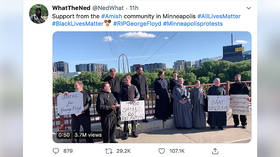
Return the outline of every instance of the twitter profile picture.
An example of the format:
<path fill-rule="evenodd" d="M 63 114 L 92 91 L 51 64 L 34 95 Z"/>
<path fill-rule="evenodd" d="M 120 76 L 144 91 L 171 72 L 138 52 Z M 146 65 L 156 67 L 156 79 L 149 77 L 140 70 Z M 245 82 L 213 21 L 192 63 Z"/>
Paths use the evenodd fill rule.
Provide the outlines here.
<path fill-rule="evenodd" d="M 38 4 L 34 5 L 33 5 L 30 10 L 29 14 L 31 21 L 37 24 L 41 24 L 45 22 L 47 20 L 48 16 L 48 12 L 47 8 L 44 5 Z"/>

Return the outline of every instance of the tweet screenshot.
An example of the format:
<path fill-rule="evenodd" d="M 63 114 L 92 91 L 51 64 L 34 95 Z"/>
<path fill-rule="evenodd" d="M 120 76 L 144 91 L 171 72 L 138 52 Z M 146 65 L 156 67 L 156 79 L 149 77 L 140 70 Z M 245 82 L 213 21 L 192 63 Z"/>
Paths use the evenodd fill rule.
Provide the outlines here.
<path fill-rule="evenodd" d="M 24 4 L 23 23 L 23 60 L 23 96 L 24 157 L 38 156 L 43 157 L 79 157 L 83 156 L 102 157 L 146 157 L 248 157 L 257 157 L 257 5 L 255 0 L 93 0 L 69 1 L 47 0 L 26 0 Z"/>

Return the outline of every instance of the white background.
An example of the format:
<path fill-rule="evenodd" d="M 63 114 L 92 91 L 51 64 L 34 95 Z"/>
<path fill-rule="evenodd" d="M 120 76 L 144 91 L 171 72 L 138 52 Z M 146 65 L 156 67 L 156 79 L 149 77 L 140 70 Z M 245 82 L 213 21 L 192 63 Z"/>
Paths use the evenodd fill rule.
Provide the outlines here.
<path fill-rule="evenodd" d="M 24 23 L 23 38 L 23 72 L 24 104 L 23 108 L 24 119 L 23 123 L 24 127 L 24 157 L 38 156 L 42 157 L 59 156 L 71 156 L 75 157 L 82 156 L 111 156 L 104 153 L 104 148 L 132 148 L 133 154 L 124 155 L 119 153 L 119 156 L 170 156 L 172 154 L 162 155 L 158 154 L 158 148 L 185 148 L 186 153 L 181 155 L 173 155 L 176 156 L 191 156 L 189 157 L 211 156 L 212 149 L 216 147 L 220 150 L 221 156 L 231 157 L 244 156 L 257 157 L 257 98 L 257 65 L 257 44 L 257 13 L 256 2 L 251 0 L 245 1 L 194 1 L 147 1 L 116 1 L 118 0 L 110 1 L 84 1 L 76 2 L 66 1 L 33 1 L 29 0 L 24 2 L 23 25 Z M 252 139 L 249 143 L 239 144 L 192 144 L 188 143 L 184 144 L 166 144 L 162 143 L 158 144 L 60 144 L 53 142 L 52 137 L 52 36 L 55 31 L 247 31 L 251 33 L 252 41 L 252 109 Z M 224 22 L 224 27 L 204 27 L 203 30 L 198 27 L 170 27 L 161 28 L 113 27 L 51 27 L 51 18 L 52 12 L 51 5 L 83 5 L 95 5 L 96 3 L 106 5 L 136 5 L 140 7 L 141 14 L 148 14 L 163 13 L 169 9 L 168 13 L 176 14 L 193 13 L 215 13 L 220 14 L 224 13 L 243 14 L 239 23 L 235 20 Z M 29 9 L 35 4 L 43 4 L 48 8 L 50 17 L 44 24 L 35 24 L 29 20 Z M 74 148 L 74 154 L 65 154 L 55 155 L 51 152 L 54 147 L 63 148 Z M 136 15 L 136 11 L 127 11 L 126 14 L 132 13 Z M 246 9 L 247 6 L 252 6 L 250 10 Z M 118 156 L 117 153 L 112 156 Z M 120 13 L 116 11 L 113 13 Z"/>

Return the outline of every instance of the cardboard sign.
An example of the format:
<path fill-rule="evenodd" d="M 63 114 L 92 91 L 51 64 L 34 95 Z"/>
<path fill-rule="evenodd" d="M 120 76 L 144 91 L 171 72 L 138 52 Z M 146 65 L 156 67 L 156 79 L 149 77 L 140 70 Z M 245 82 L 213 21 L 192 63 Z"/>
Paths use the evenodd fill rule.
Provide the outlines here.
<path fill-rule="evenodd" d="M 210 95 L 212 96 L 208 96 L 208 111 L 220 111 L 227 112 L 229 110 L 230 100 L 230 96 L 216 96 L 212 95 L 214 96 Z"/>
<path fill-rule="evenodd" d="M 248 101 L 249 96 L 247 95 L 230 95 L 231 99 L 232 114 L 243 115 L 248 115 L 249 113 L 249 99 Z"/>
<path fill-rule="evenodd" d="M 140 120 L 145 118 L 145 104 L 144 100 L 140 100 L 142 101 L 135 101 L 137 102 L 129 101 L 124 101 L 120 103 L 121 109 L 121 121 L 127 121 L 136 120 Z"/>
<path fill-rule="evenodd" d="M 57 96 L 57 104 L 58 114 L 60 115 L 64 115 L 77 114 L 82 113 L 83 109 L 83 94 L 80 92 L 73 92 L 69 93 L 67 95 L 61 94 Z"/>

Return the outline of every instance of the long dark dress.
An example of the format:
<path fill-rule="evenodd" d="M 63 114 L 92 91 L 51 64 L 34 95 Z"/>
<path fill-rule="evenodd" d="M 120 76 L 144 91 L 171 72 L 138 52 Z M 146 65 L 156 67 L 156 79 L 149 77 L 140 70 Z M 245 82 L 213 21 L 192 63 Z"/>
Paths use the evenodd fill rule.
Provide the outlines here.
<path fill-rule="evenodd" d="M 170 98 L 170 106 L 171 114 L 173 114 L 173 96 L 172 98 L 173 94 L 173 90 L 174 88 L 178 83 L 178 79 L 176 79 L 172 78 L 169 83 L 169 89 L 171 93 L 172 96 Z"/>
<path fill-rule="evenodd" d="M 116 76 L 114 78 L 110 76 L 106 77 L 104 80 L 104 82 L 108 82 L 110 84 L 111 88 L 111 92 L 117 100 L 118 102 L 119 103 L 120 103 L 119 98 L 119 94 L 121 87 L 122 83 L 122 79 L 120 77 Z"/>
<path fill-rule="evenodd" d="M 155 117 L 158 119 L 165 120 L 169 118 L 171 114 L 170 107 L 170 102 L 168 92 L 168 82 L 164 79 L 159 78 L 155 80 L 154 85 L 155 92 L 159 97 L 159 99 L 156 99 L 155 113 Z"/>
<path fill-rule="evenodd" d="M 111 92 L 114 96 L 118 102 L 119 104 L 120 102 L 119 98 L 119 94 L 122 84 L 122 79 L 120 77 L 116 76 L 114 78 L 110 76 L 106 77 L 104 80 L 104 82 L 108 82 L 110 84 L 111 88 Z M 120 116 L 121 114 L 120 107 L 117 107 L 116 112 L 117 119 L 117 123 L 120 125 L 121 118 Z"/>
<path fill-rule="evenodd" d="M 138 100 L 145 100 L 147 99 L 147 95 L 149 91 L 148 86 L 147 80 L 145 76 L 141 74 L 142 75 L 136 74 L 135 73 L 132 77 L 131 82 L 131 84 L 135 85 L 140 94 L 140 99 Z"/>
<path fill-rule="evenodd" d="M 117 101 L 111 92 L 109 92 L 101 91 L 98 95 L 96 103 L 96 109 L 99 114 L 100 114 L 101 120 L 102 134 L 103 142 L 106 143 L 111 143 L 115 142 L 115 135 L 117 120 L 116 114 L 116 110 L 113 110 L 112 107 L 115 104 L 117 104 Z"/>
<path fill-rule="evenodd" d="M 227 122 L 226 116 L 226 112 L 221 111 L 219 112 L 208 112 L 208 118 L 207 122 L 210 126 L 212 128 L 217 127 L 215 126 L 220 127 L 226 126 Z M 225 89 L 221 86 L 217 87 L 218 86 L 214 86 L 210 87 L 208 91 L 208 95 L 226 95 L 226 93 Z"/>
<path fill-rule="evenodd" d="M 184 86 L 178 85 L 173 88 L 173 92 L 174 106 L 173 104 L 174 123 L 176 128 L 192 128 L 192 117 L 190 103 L 188 99 L 188 89 Z M 179 103 L 180 100 L 186 100 L 188 101 L 184 104 Z"/>
<path fill-rule="evenodd" d="M 193 106 L 192 117 L 193 127 L 196 128 L 205 128 L 206 126 L 206 118 L 204 108 L 205 105 L 204 100 L 205 96 L 204 93 L 203 88 L 199 87 L 201 88 L 193 88 L 191 91 L 190 97 L 191 99 L 191 103 Z"/>

